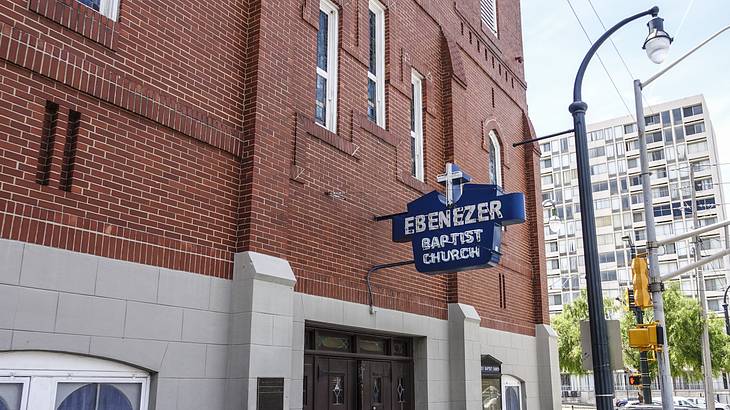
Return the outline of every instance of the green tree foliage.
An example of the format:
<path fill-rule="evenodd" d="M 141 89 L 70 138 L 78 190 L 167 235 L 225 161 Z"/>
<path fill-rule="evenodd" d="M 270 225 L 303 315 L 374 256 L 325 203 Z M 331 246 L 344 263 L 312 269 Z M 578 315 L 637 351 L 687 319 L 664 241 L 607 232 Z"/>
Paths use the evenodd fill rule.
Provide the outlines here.
<path fill-rule="evenodd" d="M 668 335 L 670 347 L 670 363 L 673 375 L 682 376 L 689 380 L 700 380 L 702 376 L 701 335 L 703 323 L 700 314 L 700 306 L 697 300 L 686 296 L 682 294 L 677 284 L 671 284 L 664 294 L 665 313 L 667 324 L 665 335 Z M 730 338 L 725 334 L 724 323 L 718 316 L 711 312 L 708 316 L 713 372 L 716 376 L 722 371 L 730 371 Z M 626 314 L 622 319 L 622 329 L 624 344 L 624 360 L 627 366 L 635 369 L 639 368 L 639 355 L 637 350 L 628 347 L 627 330 L 636 324 L 634 314 Z M 654 321 L 652 312 L 649 308 L 645 313 L 645 322 Z M 651 373 L 656 373 L 656 363 L 652 362 L 650 366 Z"/>
<path fill-rule="evenodd" d="M 676 284 L 671 284 L 664 294 L 665 310 L 668 330 L 664 333 L 669 337 L 670 349 L 670 362 L 673 376 L 682 376 L 690 380 L 700 380 L 702 376 L 702 364 L 700 339 L 702 328 L 699 303 L 694 299 L 683 295 Z M 588 306 L 585 290 L 576 300 L 564 306 L 563 312 L 552 319 L 552 325 L 558 334 L 558 347 L 561 371 L 574 374 L 586 374 L 581 362 L 580 321 L 588 319 Z M 722 371 L 730 371 L 730 337 L 725 334 L 724 321 L 711 312 L 708 320 L 712 355 L 713 373 L 718 374 Z M 623 340 L 624 360 L 626 366 L 633 369 L 639 369 L 639 351 L 628 347 L 627 331 L 636 325 L 635 315 L 627 310 L 621 319 L 621 327 Z M 605 316 L 614 316 L 617 311 L 615 300 L 604 299 Z M 644 311 L 644 323 L 654 321 L 651 308 Z M 656 375 L 656 362 L 651 361 L 649 370 Z"/>
<path fill-rule="evenodd" d="M 571 303 L 563 306 L 563 312 L 555 316 L 551 321 L 551 325 L 558 334 L 558 344 L 560 367 L 562 372 L 576 374 L 584 374 L 588 372 L 582 367 L 581 355 L 580 322 L 588 319 L 588 311 L 587 294 L 584 289 L 578 298 Z M 604 298 L 604 311 L 608 317 L 616 311 L 615 302 L 609 298 Z"/>

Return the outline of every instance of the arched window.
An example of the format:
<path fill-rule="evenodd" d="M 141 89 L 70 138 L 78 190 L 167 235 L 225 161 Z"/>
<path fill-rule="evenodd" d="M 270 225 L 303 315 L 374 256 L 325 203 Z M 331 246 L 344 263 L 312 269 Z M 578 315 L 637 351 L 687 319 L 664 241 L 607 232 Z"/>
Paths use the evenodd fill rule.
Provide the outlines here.
<path fill-rule="evenodd" d="M 503 185 L 502 180 L 502 164 L 501 147 L 495 130 L 490 130 L 488 136 L 488 148 L 489 162 L 488 166 L 489 178 L 489 183 L 501 186 Z"/>
<path fill-rule="evenodd" d="M 59 410 L 146 410 L 149 392 L 149 375 L 144 371 L 120 363 L 89 357 L 69 354 L 33 351 L 0 352 L 0 410 L 50 409 Z"/>

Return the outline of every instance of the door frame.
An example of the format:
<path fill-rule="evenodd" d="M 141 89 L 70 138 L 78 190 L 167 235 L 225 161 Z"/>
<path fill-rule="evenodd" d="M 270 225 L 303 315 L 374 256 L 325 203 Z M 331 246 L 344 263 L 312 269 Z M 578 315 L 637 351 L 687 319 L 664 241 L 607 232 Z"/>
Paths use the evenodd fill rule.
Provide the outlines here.
<path fill-rule="evenodd" d="M 317 363 L 318 359 L 339 359 L 355 361 L 355 383 L 357 387 L 357 397 L 356 408 L 361 407 L 362 399 L 362 382 L 361 365 L 363 361 L 370 362 L 389 362 L 389 388 L 391 397 L 395 390 L 393 374 L 393 369 L 396 364 L 405 365 L 409 380 L 407 388 L 410 393 L 406 395 L 409 403 L 402 407 L 398 406 L 398 410 L 415 410 L 415 380 L 413 347 L 414 343 L 412 337 L 364 331 L 360 331 L 320 324 L 305 323 L 304 360 L 304 373 L 303 377 L 306 381 L 304 386 L 306 407 L 314 409 L 316 397 L 315 393 L 318 368 Z M 336 341 L 328 346 L 323 343 L 317 343 L 323 336 L 331 336 L 335 338 L 342 338 L 342 344 Z M 391 399 L 391 408 L 395 408 L 396 401 Z M 381 347 L 380 351 L 376 352 L 374 347 Z"/>

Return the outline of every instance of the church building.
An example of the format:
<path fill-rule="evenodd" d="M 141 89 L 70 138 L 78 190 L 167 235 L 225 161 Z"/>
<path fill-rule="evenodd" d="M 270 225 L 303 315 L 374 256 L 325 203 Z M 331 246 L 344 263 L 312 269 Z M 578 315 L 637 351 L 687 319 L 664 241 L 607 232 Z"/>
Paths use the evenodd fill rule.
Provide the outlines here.
<path fill-rule="evenodd" d="M 534 136 L 527 110 L 519 0 L 313 0 L 204 2 L 187 0 L 0 0 L 0 410 L 467 410 L 560 409 L 557 338 L 549 324 L 538 145 L 512 145 Z M 447 200 L 446 206 L 409 218 L 416 205 Z M 458 228 L 462 231 L 418 239 L 425 233 Z M 485 258 L 479 269 L 465 269 L 473 258 Z M 470 205 L 459 205 L 460 195 L 476 200 Z M 446 249 L 458 242 L 470 246 L 459 251 Z M 416 259 L 416 246 L 430 252 Z"/>

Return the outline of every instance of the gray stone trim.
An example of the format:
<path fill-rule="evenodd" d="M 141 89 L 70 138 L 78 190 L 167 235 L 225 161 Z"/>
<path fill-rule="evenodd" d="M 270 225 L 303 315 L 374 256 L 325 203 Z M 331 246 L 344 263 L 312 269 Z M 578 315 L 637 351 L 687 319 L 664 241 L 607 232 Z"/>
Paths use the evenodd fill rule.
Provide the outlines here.
<path fill-rule="evenodd" d="M 537 353 L 539 385 L 539 398 L 542 408 L 561 409 L 561 397 L 559 393 L 561 388 L 558 347 L 558 336 L 554 329 L 548 325 L 536 325 Z"/>
<path fill-rule="evenodd" d="M 415 403 L 417 409 L 480 409 L 480 355 L 489 354 L 503 362 L 503 372 L 524 381 L 527 409 L 552 408 L 559 402 L 559 380 L 556 338 L 550 326 L 537 326 L 535 337 L 479 328 L 479 315 L 471 305 L 449 304 L 449 321 L 386 309 L 370 314 L 369 306 L 293 292 L 295 279 L 289 263 L 282 259 L 251 252 L 236 254 L 233 281 L 86 255 L 14 241 L 0 240 L 0 256 L 9 262 L 0 266 L 0 350 L 44 350 L 89 355 L 122 362 L 152 372 L 151 409 L 197 410 L 202 406 L 211 410 L 254 408 L 257 377 L 285 377 L 286 409 L 301 409 L 305 322 L 309 321 L 414 337 Z"/>

